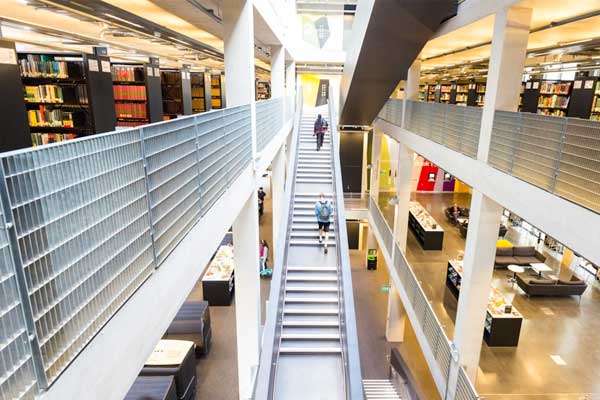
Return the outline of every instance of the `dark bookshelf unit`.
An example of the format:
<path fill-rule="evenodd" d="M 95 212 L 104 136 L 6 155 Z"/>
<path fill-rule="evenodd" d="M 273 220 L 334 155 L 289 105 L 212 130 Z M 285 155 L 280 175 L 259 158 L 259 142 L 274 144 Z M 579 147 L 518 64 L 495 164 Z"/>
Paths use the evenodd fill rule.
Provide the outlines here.
<path fill-rule="evenodd" d="M 539 114 L 555 116 L 567 116 L 567 111 L 569 107 L 572 86 L 573 82 L 571 81 L 540 81 L 540 95 L 538 99 L 537 112 Z"/>
<path fill-rule="evenodd" d="M 518 345 L 523 318 L 519 312 L 514 307 L 510 306 L 510 312 L 506 312 L 504 308 L 505 306 L 502 295 L 497 289 L 492 287 L 490 293 L 490 302 L 486 311 L 486 316 L 483 337 L 487 345 L 491 347 L 502 346 L 506 346 L 513 347 Z M 459 299 L 462 280 L 462 262 L 455 260 L 449 260 L 447 266 L 446 286 L 448 290 L 457 301 Z"/>
<path fill-rule="evenodd" d="M 442 250 L 444 233 L 443 229 L 438 225 L 434 228 L 427 227 L 422 224 L 418 216 L 414 214 L 412 210 L 409 210 L 409 227 L 413 232 L 417 240 L 421 245 L 424 250 Z"/>
<path fill-rule="evenodd" d="M 191 89 L 192 109 L 192 113 L 196 114 L 208 111 L 206 100 L 206 94 L 205 77 L 203 72 L 191 72 Z"/>
<path fill-rule="evenodd" d="M 450 103 L 451 93 L 451 89 L 452 85 L 449 83 L 443 83 L 439 85 L 439 98 L 438 102 L 447 104 Z"/>
<path fill-rule="evenodd" d="M 426 97 L 428 86 L 427 84 L 422 84 L 418 86 L 420 87 L 419 88 L 418 101 L 423 102 L 427 101 L 426 100 Z"/>
<path fill-rule="evenodd" d="M 468 100 L 469 82 L 458 82 L 453 85 L 454 89 L 451 93 L 451 97 L 450 104 L 455 104 L 461 106 L 466 106 Z"/>
<path fill-rule="evenodd" d="M 27 125 L 31 133 L 31 143 L 35 146 L 114 130 L 116 125 L 116 117 L 109 58 L 105 56 L 83 54 L 54 54 L 24 53 L 18 55 L 18 60 L 22 85 L 22 95 L 25 99 L 25 107 L 27 111 Z"/>
<path fill-rule="evenodd" d="M 541 81 L 537 80 L 526 81 L 523 91 L 521 106 L 521 112 L 537 113 L 537 109 L 540 95 L 540 89 Z"/>
<path fill-rule="evenodd" d="M 221 74 L 211 74 L 211 103 L 212 109 L 220 109 L 226 107 L 225 103 L 224 90 L 224 76 Z"/>
<path fill-rule="evenodd" d="M 429 84 L 427 87 L 427 94 L 426 101 L 429 102 L 435 102 L 436 100 L 436 89 L 437 85 Z"/>
<path fill-rule="evenodd" d="M 31 146 L 32 140 L 28 123 L 27 105 L 23 96 L 24 90 L 21 78 L 21 74 L 14 43 L 6 40 L 0 40 L 0 51 L 4 53 L 4 58 L 8 61 L 0 64 L 0 94 L 0 109 L 3 111 L 0 114 L 0 123 L 5 133 L 1 135 L 0 144 L 0 152 L 14 150 Z"/>
<path fill-rule="evenodd" d="M 150 102 L 161 100 L 151 97 L 148 88 L 148 77 L 153 77 L 154 73 L 153 68 L 143 64 L 132 65 L 115 63 L 111 66 L 114 96 L 117 119 L 117 126 L 122 127 L 131 127 L 143 125 L 150 123 Z"/>
<path fill-rule="evenodd" d="M 192 115 L 192 110 L 191 85 L 190 80 L 190 72 L 186 69 L 179 70 L 171 69 L 162 69 L 160 73 L 161 77 L 163 107 L 163 119 L 172 119 L 182 115 Z"/>
<path fill-rule="evenodd" d="M 586 119 L 599 119 L 600 113 L 600 101 L 598 101 L 600 94 L 598 91 L 598 77 L 577 77 L 572 84 L 571 97 L 568 108 L 567 115 L 568 117 L 572 117 Z"/>

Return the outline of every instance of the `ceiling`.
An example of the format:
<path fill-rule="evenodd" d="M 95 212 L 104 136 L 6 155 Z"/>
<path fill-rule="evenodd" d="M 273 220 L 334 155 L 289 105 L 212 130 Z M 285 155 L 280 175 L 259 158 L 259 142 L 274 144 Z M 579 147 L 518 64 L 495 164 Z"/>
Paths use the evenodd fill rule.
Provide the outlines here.
<path fill-rule="evenodd" d="M 491 49 L 490 44 L 493 32 L 494 16 L 488 16 L 474 23 L 429 41 L 422 51 L 419 57 L 423 60 L 421 68 L 425 71 L 432 69 L 482 61 L 489 58 Z M 554 22 L 567 20 L 571 18 L 599 11 L 600 7 L 600 2 L 595 0 L 525 0 L 516 6 L 532 8 L 532 30 L 540 29 Z M 528 51 L 558 46 L 570 43 L 600 37 L 600 16 L 590 18 L 558 26 L 532 33 L 529 38 Z"/>

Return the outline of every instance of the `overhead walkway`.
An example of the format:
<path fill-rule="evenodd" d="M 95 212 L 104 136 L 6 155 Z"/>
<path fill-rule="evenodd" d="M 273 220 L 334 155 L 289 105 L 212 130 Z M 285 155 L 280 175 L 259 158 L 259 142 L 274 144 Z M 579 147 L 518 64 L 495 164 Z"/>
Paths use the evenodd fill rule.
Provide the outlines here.
<path fill-rule="evenodd" d="M 342 193 L 335 190 L 342 187 L 336 138 L 335 118 L 326 107 L 304 111 L 291 151 L 292 156 L 288 172 L 290 179 L 286 188 L 287 218 L 280 231 L 282 240 L 276 259 L 282 261 L 275 267 L 276 273 L 273 279 L 261 361 L 257 381 L 256 399 L 275 399 L 297 400 L 325 398 L 331 400 L 362 399 L 363 395 L 355 320 Z M 322 192 L 334 205 L 327 254 L 320 242 L 315 212 L 315 204 Z M 332 132 L 327 134 L 321 149 L 317 151 L 312 127 L 318 112 L 329 121 Z"/>

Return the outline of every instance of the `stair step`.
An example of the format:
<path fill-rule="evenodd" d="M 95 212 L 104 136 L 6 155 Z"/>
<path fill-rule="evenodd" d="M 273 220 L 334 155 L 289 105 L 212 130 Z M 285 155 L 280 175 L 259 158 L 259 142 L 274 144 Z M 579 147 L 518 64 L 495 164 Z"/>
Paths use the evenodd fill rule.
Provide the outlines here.
<path fill-rule="evenodd" d="M 324 321 L 316 320 L 318 321 L 301 320 L 289 321 L 283 320 L 282 325 L 290 327 L 335 327 L 339 326 L 339 321 Z"/>
<path fill-rule="evenodd" d="M 325 180 L 307 179 L 301 179 L 303 178 L 296 180 L 296 183 L 313 184 L 332 184 L 332 180 Z"/>
<path fill-rule="evenodd" d="M 314 225 L 317 226 L 317 222 L 314 214 L 313 212 L 312 217 L 305 216 L 301 216 L 297 215 L 293 217 L 292 223 L 300 223 L 309 224 L 309 223 Z M 330 224 L 330 231 L 332 227 Z"/>
<path fill-rule="evenodd" d="M 338 315 L 340 311 L 336 310 L 332 310 L 312 309 L 301 309 L 285 310 L 284 308 L 284 314 L 293 315 Z"/>
<path fill-rule="evenodd" d="M 317 229 L 313 231 L 309 232 L 305 232 L 293 231 L 292 229 L 292 232 L 290 236 L 291 238 L 312 239 L 316 241 L 319 237 L 318 228 L 317 226 Z M 329 232 L 329 240 L 335 240 L 335 234 L 331 232 Z"/>
<path fill-rule="evenodd" d="M 319 243 L 318 242 L 317 240 L 301 239 L 291 239 L 288 243 L 292 246 L 307 246 L 322 247 L 323 245 Z M 334 247 L 336 246 L 335 241 L 332 241 L 328 243 L 328 247 Z"/>
<path fill-rule="evenodd" d="M 337 282 L 337 276 L 329 277 L 289 277 L 289 275 L 286 279 L 287 282 Z"/>
<path fill-rule="evenodd" d="M 337 268 L 335 267 L 319 267 L 297 266 L 288 266 L 287 269 L 288 272 L 337 272 Z"/>
<path fill-rule="evenodd" d="M 334 354 L 341 353 L 341 347 L 322 347 L 324 348 L 317 347 L 313 348 L 293 347 L 281 347 L 279 351 L 283 354 Z"/>
<path fill-rule="evenodd" d="M 288 340 L 340 340 L 340 334 L 293 334 L 283 333 L 281 335 L 281 339 Z"/>
<path fill-rule="evenodd" d="M 321 298 L 317 297 L 305 298 L 297 298 L 285 297 L 284 300 L 285 303 L 290 303 L 290 304 L 294 303 L 321 304 L 331 304 L 338 303 L 338 299 L 336 298 Z"/>
<path fill-rule="evenodd" d="M 330 292 L 328 293 L 334 292 L 338 292 L 338 288 L 333 286 L 329 287 L 308 287 L 290 286 L 292 287 L 286 286 L 286 292 Z"/>
<path fill-rule="evenodd" d="M 318 199 L 321 193 L 319 192 L 298 192 L 294 193 L 294 198 L 303 197 L 313 197 L 317 199 Z M 325 192 L 323 192 L 324 197 L 327 198 L 331 198 L 333 197 L 333 193 Z"/>

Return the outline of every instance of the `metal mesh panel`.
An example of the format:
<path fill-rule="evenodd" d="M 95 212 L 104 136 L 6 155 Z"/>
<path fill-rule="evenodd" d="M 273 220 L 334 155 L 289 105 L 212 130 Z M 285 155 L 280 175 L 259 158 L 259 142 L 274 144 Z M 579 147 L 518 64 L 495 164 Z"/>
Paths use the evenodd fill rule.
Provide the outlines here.
<path fill-rule="evenodd" d="M 162 263 L 169 253 L 184 236 L 199 218 L 200 210 L 199 175 L 196 144 L 196 129 L 194 116 L 142 128 L 142 132 L 153 235 L 156 256 L 158 264 Z"/>
<path fill-rule="evenodd" d="M 403 99 L 389 99 L 383 107 L 379 114 L 379 118 L 396 125 L 400 127 L 402 123 L 403 105 Z"/>
<path fill-rule="evenodd" d="M 275 136 L 281 129 L 283 125 L 283 117 L 282 113 L 283 109 L 283 98 L 280 97 L 256 102 L 256 123 L 257 145 L 257 151 L 261 152 L 266 146 Z"/>
<path fill-rule="evenodd" d="M 393 239 L 393 235 L 391 229 L 387 224 L 381 212 L 375 201 L 371 196 L 370 201 L 370 206 L 371 214 L 378 229 L 382 236 L 385 248 L 389 254 L 392 254 Z"/>
<path fill-rule="evenodd" d="M 21 302 L 15 268 L 12 257 L 9 238 L 7 234 L 6 223 L 2 209 L 3 204 L 0 198 L 0 223 L 4 226 L 0 231 L 0 399 L 33 399 L 38 390 L 38 385 L 35 374 L 32 352 L 29 341 L 27 328 L 23 312 L 23 306 Z"/>
<path fill-rule="evenodd" d="M 409 131 L 473 158 L 477 155 L 482 115 L 482 109 L 477 107 L 467 107 L 445 104 L 408 101 L 406 107 L 405 128 Z"/>
<path fill-rule="evenodd" d="M 252 160 L 252 145 L 250 111 L 250 106 L 239 106 L 196 116 L 196 121 L 198 132 L 198 157 L 200 168 L 200 178 L 201 210 L 203 216 L 223 194 L 229 186 Z"/>
<path fill-rule="evenodd" d="M 153 262 L 140 134 L 137 129 L 123 132 L 68 142 L 5 155 L 2 163 L 12 210 L 23 268 L 44 366 L 49 382 L 53 381 L 94 335 L 152 272 Z"/>
<path fill-rule="evenodd" d="M 458 373 L 458 377 L 456 391 L 454 399 L 458 400 L 475 400 L 480 399 L 476 391 L 465 372 L 464 368 L 460 367 Z"/>
<path fill-rule="evenodd" d="M 600 122 L 568 118 L 561 156 L 555 189 L 555 193 L 565 198 L 585 206 L 600 213 Z"/>

